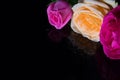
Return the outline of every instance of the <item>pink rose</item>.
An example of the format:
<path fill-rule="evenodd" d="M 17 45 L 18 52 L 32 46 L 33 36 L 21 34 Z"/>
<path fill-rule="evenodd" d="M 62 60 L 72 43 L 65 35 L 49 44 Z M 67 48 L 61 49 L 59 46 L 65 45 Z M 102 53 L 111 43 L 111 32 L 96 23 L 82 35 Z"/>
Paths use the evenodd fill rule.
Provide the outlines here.
<path fill-rule="evenodd" d="M 47 11 L 48 19 L 50 24 L 54 26 L 56 29 L 60 29 L 64 27 L 68 22 L 71 18 L 72 16 L 72 12 L 73 14 L 71 7 L 67 2 L 63 1 L 56 1 L 58 2 L 53 2 L 48 6 Z"/>
<path fill-rule="evenodd" d="M 120 6 L 119 6 L 115 8 L 108 13 L 104 18 L 100 32 L 100 41 L 103 46 L 104 53 L 107 54 L 105 55 L 111 59 L 120 59 Z"/>

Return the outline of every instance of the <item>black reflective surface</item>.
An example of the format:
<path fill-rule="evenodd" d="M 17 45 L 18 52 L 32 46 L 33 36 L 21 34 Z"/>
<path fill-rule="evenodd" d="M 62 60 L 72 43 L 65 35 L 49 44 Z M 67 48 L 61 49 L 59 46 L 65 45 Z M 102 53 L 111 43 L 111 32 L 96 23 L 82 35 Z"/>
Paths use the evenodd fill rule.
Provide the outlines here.
<path fill-rule="evenodd" d="M 34 29 L 33 31 L 34 35 L 30 34 L 33 36 L 32 39 L 34 38 L 32 45 L 33 44 L 35 44 L 35 49 L 34 53 L 38 53 L 36 56 L 41 58 L 41 64 L 38 60 L 37 62 L 43 67 L 44 67 L 42 75 L 43 73 L 45 76 L 43 80 L 47 78 L 51 79 L 60 80 L 120 80 L 120 61 L 118 60 L 111 60 L 105 56 L 101 45 L 100 43 L 96 43 L 89 40 L 85 38 L 80 35 L 73 32 L 69 26 L 70 25 L 66 25 L 62 30 L 57 30 L 52 26 L 48 23 L 48 21 L 46 11 L 47 5 L 51 2 L 49 1 L 40 0 L 35 0 L 33 6 L 34 4 L 34 11 L 33 16 L 34 20 Z"/>

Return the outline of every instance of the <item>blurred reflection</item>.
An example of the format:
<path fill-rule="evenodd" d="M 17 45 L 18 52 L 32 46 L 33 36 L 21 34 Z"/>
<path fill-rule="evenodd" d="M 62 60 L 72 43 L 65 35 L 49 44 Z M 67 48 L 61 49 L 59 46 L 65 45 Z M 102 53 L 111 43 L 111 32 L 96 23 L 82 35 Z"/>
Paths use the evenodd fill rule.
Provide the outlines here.
<path fill-rule="evenodd" d="M 65 26 L 63 29 L 59 30 L 55 29 L 56 28 L 51 28 L 48 34 L 48 36 L 50 39 L 51 40 L 54 42 L 59 43 L 60 42 L 69 35 L 70 31 L 70 27 L 69 26 Z"/>
<path fill-rule="evenodd" d="M 99 46 L 99 43 L 97 42 L 90 41 L 90 40 L 84 37 L 80 34 L 74 33 L 76 32 L 71 31 L 71 33 L 69 37 L 68 37 L 73 46 L 77 47 L 78 49 L 83 50 L 84 53 L 91 55 L 95 54 L 98 46 Z"/>
<path fill-rule="evenodd" d="M 96 57 L 98 70 L 102 79 L 100 80 L 120 80 L 120 60 L 111 60 L 105 56 L 103 51 L 102 46 L 100 46 L 97 51 L 96 56 L 95 54 Z"/>

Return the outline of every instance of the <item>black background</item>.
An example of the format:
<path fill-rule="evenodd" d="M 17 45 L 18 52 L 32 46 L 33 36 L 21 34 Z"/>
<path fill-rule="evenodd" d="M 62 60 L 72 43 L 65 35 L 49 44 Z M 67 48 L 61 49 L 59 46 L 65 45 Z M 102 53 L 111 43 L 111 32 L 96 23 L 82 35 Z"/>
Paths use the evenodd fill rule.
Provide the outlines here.
<path fill-rule="evenodd" d="M 20 12 L 20 8 L 18 14 L 20 15 L 15 15 L 17 16 L 15 19 L 14 25 L 17 27 L 14 33 L 12 33 L 16 36 L 13 36 L 12 42 L 14 42 L 14 45 L 10 42 L 11 45 L 8 47 L 12 47 L 12 52 L 17 53 L 13 55 L 17 58 L 12 61 L 19 60 L 14 63 L 19 65 L 17 65 L 16 73 L 20 72 L 18 79 L 19 78 L 24 77 L 33 79 L 37 79 L 44 80 L 48 79 L 55 80 L 120 80 L 120 61 L 118 60 L 111 60 L 104 55 L 102 48 L 102 46 L 98 42 L 99 45 L 95 52 L 95 54 L 93 55 L 86 54 L 82 49 L 76 49 L 78 48 L 74 46 L 74 44 L 69 41 L 68 37 L 70 33 L 71 29 L 67 26 L 60 31 L 56 31 L 53 26 L 50 25 L 48 21 L 46 10 L 48 6 L 48 4 L 52 1 L 48 0 L 33 0 L 31 5 L 30 3 L 31 8 L 26 4 L 28 3 L 23 4 L 28 7 L 24 7 L 23 12 Z M 58 39 L 64 31 L 68 35 L 63 38 Z M 54 35 L 53 37 L 54 33 L 50 34 L 49 34 L 51 30 L 55 31 L 55 37 Z M 17 21 L 16 21 L 18 17 L 21 19 Z M 56 35 L 59 37 L 56 38 Z M 13 45 L 14 47 L 10 46 Z M 17 33 L 19 34 L 14 34 Z"/>
<path fill-rule="evenodd" d="M 83 52 L 74 50 L 75 47 L 68 45 L 69 40 L 65 38 L 59 41 L 59 38 L 57 42 L 51 39 L 48 34 L 51 30 L 55 30 L 49 23 L 47 17 L 46 11 L 48 4 L 52 1 L 48 0 L 34 0 L 32 6 L 33 6 L 32 9 L 33 10 L 32 17 L 28 23 L 28 24 L 31 24 L 26 26 L 30 27 L 28 29 L 28 35 L 25 36 L 30 38 L 26 40 L 26 46 L 30 47 L 26 49 L 32 54 L 28 54 L 33 57 L 31 57 L 32 67 L 34 64 L 34 69 L 31 69 L 37 71 L 37 77 L 42 74 L 44 75 L 43 80 L 47 78 L 47 79 L 64 80 L 120 80 L 120 76 L 119 78 L 120 72 L 120 61 L 113 61 L 107 58 L 104 54 L 102 48 L 102 46 L 98 47 L 99 48 L 95 51 L 96 53 L 96 54 L 91 56 L 86 54 Z M 70 29 L 65 29 L 68 30 L 68 34 Z M 79 55 L 82 54 L 84 55 Z M 36 68 L 38 69 L 35 69 Z"/>

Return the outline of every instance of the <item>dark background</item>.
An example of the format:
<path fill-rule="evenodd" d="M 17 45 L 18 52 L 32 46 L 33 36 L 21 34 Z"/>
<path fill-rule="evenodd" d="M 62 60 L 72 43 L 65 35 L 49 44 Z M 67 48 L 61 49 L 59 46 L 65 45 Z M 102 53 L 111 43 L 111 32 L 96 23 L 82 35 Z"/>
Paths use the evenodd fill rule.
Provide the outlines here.
<path fill-rule="evenodd" d="M 84 38 L 80 35 L 78 35 L 72 31 L 69 25 L 66 25 L 63 29 L 58 31 L 54 27 L 49 24 L 46 12 L 48 5 L 51 1 L 49 0 L 42 0 L 22 1 L 17 0 L 19 1 L 5 1 L 4 7 L 3 5 L 2 7 L 3 11 L 0 12 L 4 14 L 5 15 L 0 15 L 4 18 L 1 21 L 2 26 L 1 27 L 5 29 L 3 31 L 1 28 L 3 39 L 1 36 L 1 40 L 3 40 L 3 45 L 0 46 L 5 49 L 1 49 L 1 54 L 5 56 L 5 57 L 1 56 L 1 62 L 4 64 L 1 64 L 3 72 L 1 71 L 2 75 L 4 75 L 3 78 L 15 79 L 16 80 L 20 79 L 47 80 L 47 79 L 52 80 L 120 80 L 120 61 L 118 60 L 111 60 L 105 56 L 102 47 L 100 43 L 93 43 L 90 41 Z M 2 22 L 5 21 L 4 23 Z"/>
<path fill-rule="evenodd" d="M 68 38 L 70 34 L 71 29 L 66 27 L 59 31 L 56 31 L 53 26 L 51 26 L 48 22 L 46 11 L 48 4 L 52 1 L 48 0 L 34 0 L 32 3 L 31 14 L 32 12 L 32 17 L 30 17 L 26 19 L 27 21 L 25 26 L 27 26 L 27 28 L 25 28 L 25 32 L 27 30 L 25 38 L 24 45 L 27 55 L 30 59 L 28 59 L 28 61 L 33 67 L 31 71 L 29 71 L 30 73 L 35 74 L 36 77 L 43 76 L 39 78 L 43 78 L 42 80 L 50 79 L 61 80 L 120 80 L 120 61 L 114 61 L 109 59 L 104 55 L 101 44 L 99 42 L 97 48 L 94 52 L 96 54 L 92 55 L 88 55 L 92 53 L 90 51 L 89 54 L 87 54 L 81 49 L 76 48 L 79 46 L 75 46 Z M 64 37 L 60 37 L 63 35 L 66 34 Z M 28 52 L 29 50 L 30 54 Z"/>
<path fill-rule="evenodd" d="M 67 26 L 60 31 L 56 31 L 53 26 L 50 25 L 48 21 L 47 16 L 46 10 L 48 6 L 48 4 L 52 1 L 48 0 L 32 0 L 32 4 L 26 3 L 25 6 L 22 13 L 19 10 L 20 14 L 15 16 L 17 16 L 19 16 L 20 20 L 18 21 L 15 20 L 19 17 L 16 17 L 15 19 L 14 25 L 19 27 L 15 32 L 19 34 L 12 33 L 16 36 L 13 42 L 15 42 L 14 48 L 13 52 L 14 51 L 18 57 L 16 57 L 16 59 L 18 58 L 20 60 L 15 62 L 20 64 L 17 65 L 20 67 L 19 69 L 21 73 L 22 74 L 18 77 L 22 76 L 26 77 L 26 80 L 29 76 L 29 78 L 45 80 L 47 79 L 56 80 L 120 80 L 120 76 L 119 78 L 120 72 L 120 61 L 112 60 L 108 59 L 104 54 L 102 48 L 102 47 L 99 42 L 98 44 L 99 44 L 98 48 L 93 52 L 96 54 L 92 55 L 86 54 L 82 49 L 78 49 L 78 46 L 76 46 L 68 39 L 71 29 Z M 54 35 L 54 31 L 55 33 L 57 35 Z M 63 34 L 67 34 L 65 35 L 63 37 Z M 26 4 L 30 4 L 28 5 L 26 5 Z M 15 47 L 18 46 L 20 47 Z"/>

